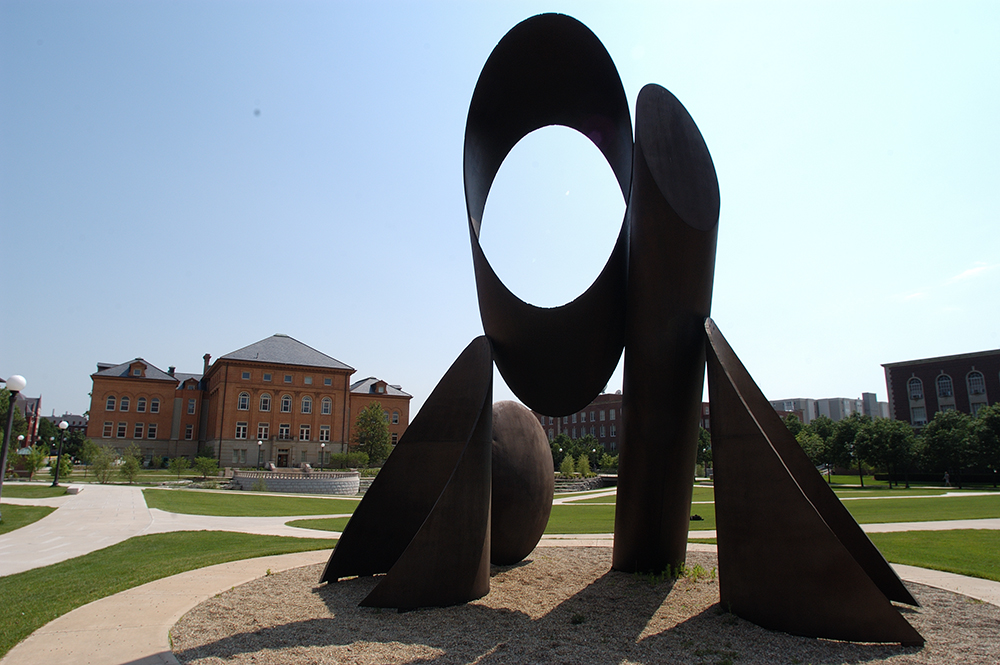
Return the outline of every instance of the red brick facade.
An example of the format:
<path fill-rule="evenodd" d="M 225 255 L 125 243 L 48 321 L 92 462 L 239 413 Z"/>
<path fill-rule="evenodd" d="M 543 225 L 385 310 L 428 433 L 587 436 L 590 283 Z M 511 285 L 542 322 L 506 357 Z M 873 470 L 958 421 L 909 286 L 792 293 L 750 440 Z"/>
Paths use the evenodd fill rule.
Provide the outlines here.
<path fill-rule="evenodd" d="M 1000 350 L 982 352 L 894 363 L 884 364 L 891 417 L 920 427 L 933 418 L 934 413 L 944 410 L 957 410 L 974 415 L 982 407 L 1000 401 Z"/>

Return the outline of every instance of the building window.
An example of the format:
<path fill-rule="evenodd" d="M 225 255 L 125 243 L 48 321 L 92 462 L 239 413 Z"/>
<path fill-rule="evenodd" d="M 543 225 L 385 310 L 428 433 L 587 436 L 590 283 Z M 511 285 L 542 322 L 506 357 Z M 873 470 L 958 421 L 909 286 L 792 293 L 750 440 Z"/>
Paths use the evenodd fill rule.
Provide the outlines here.
<path fill-rule="evenodd" d="M 284 376 L 284 382 L 287 383 L 292 383 L 292 375 L 288 374 L 287 374 L 285 375 Z"/>
<path fill-rule="evenodd" d="M 387 410 L 383 410 L 384 419 L 386 423 L 390 423 L 390 415 L 388 411 Z"/>
<path fill-rule="evenodd" d="M 913 377 L 907 383 L 910 400 L 918 401 L 923 399 L 923 395 L 922 382 L 919 378 Z"/>
<path fill-rule="evenodd" d="M 185 440 L 193 440 L 193 425 L 187 424 L 185 428 Z"/>
<path fill-rule="evenodd" d="M 260 440 L 266 440 L 269 435 L 269 423 L 258 423 L 257 438 Z"/>
<path fill-rule="evenodd" d="M 249 410 L 249 406 L 250 396 L 248 392 L 241 392 L 238 397 L 238 402 L 237 409 L 243 411 Z"/>
<path fill-rule="evenodd" d="M 321 415 L 330 415 L 332 412 L 332 400 L 327 397 L 322 399 L 321 406 Z"/>
<path fill-rule="evenodd" d="M 922 405 L 917 407 L 911 407 L 911 421 L 913 426 L 922 426 L 927 423 L 926 410 Z"/>
<path fill-rule="evenodd" d="M 145 397 L 141 397 L 137 399 L 136 408 L 137 413 L 145 413 L 146 409 L 147 401 Z"/>
<path fill-rule="evenodd" d="M 310 414 L 312 411 L 312 399 L 308 396 L 304 396 L 301 401 L 301 413 L 306 414 Z"/>
<path fill-rule="evenodd" d="M 310 425 L 300 425 L 299 437 L 300 441 L 310 441 Z"/>
<path fill-rule="evenodd" d="M 327 386 L 332 386 L 332 378 L 328 377 L 324 377 L 324 385 Z"/>
<path fill-rule="evenodd" d="M 134 432 L 133 439 L 140 439 L 143 437 L 144 423 L 135 423 L 134 428 Z"/>
<path fill-rule="evenodd" d="M 142 370 L 139 368 L 134 368 L 132 371 L 132 376 L 139 377 L 142 375 Z"/>
<path fill-rule="evenodd" d="M 571 431 L 571 438 L 575 439 L 576 437 L 577 439 L 577 428 L 575 427 L 573 427 Z"/>
<path fill-rule="evenodd" d="M 551 441 L 553 438 L 553 430 L 550 428 L 547 433 L 548 435 L 548 439 Z"/>
<path fill-rule="evenodd" d="M 603 438 L 606 436 L 605 427 L 604 425 L 600 426 L 600 437 Z"/>
<path fill-rule="evenodd" d="M 595 422 L 595 413 L 596 412 L 592 411 L 590 413 L 590 422 Z"/>
<path fill-rule="evenodd" d="M 308 376 L 304 378 L 304 381 L 305 385 L 312 385 L 313 380 L 311 379 L 313 378 Z"/>
<path fill-rule="evenodd" d="M 950 376 L 943 374 L 938 376 L 936 380 L 937 392 L 938 397 L 945 398 L 949 398 L 953 396 L 953 388 Z"/>
<path fill-rule="evenodd" d="M 111 438 L 113 433 L 113 423 L 110 421 L 105 421 L 104 423 L 102 437 L 105 438 Z"/>
<path fill-rule="evenodd" d="M 571 415 L 571 422 L 574 424 L 578 423 L 577 422 L 577 414 L 575 413 Z"/>
<path fill-rule="evenodd" d="M 244 380 L 250 380 L 251 376 L 251 375 L 249 371 L 243 371 L 240 377 Z"/>
<path fill-rule="evenodd" d="M 246 464 L 247 450 L 245 449 L 236 449 L 234 448 L 232 452 L 232 461 L 233 465 L 242 464 Z"/>
<path fill-rule="evenodd" d="M 272 381 L 272 377 L 271 373 L 264 373 L 263 376 L 263 381 L 268 382 Z"/>
<path fill-rule="evenodd" d="M 396 425 L 399 424 L 399 412 L 397 411 L 393 411 L 392 416 L 392 424 Z"/>
<path fill-rule="evenodd" d="M 125 438 L 127 434 L 127 424 L 124 422 L 119 422 L 117 426 L 117 438 Z"/>
<path fill-rule="evenodd" d="M 271 408 L 271 397 L 269 393 L 264 393 L 260 395 L 259 404 L 259 411 L 264 412 L 269 412 Z"/>
<path fill-rule="evenodd" d="M 324 425 L 320 426 L 319 437 L 320 442 L 330 442 L 330 426 Z"/>
<path fill-rule="evenodd" d="M 113 396 L 108 396 L 106 403 L 106 411 L 114 411 L 116 407 L 116 398 Z"/>
<path fill-rule="evenodd" d="M 394 447 L 397 443 L 398 439 L 398 435 L 396 432 L 392 432 L 391 435 L 391 443 Z"/>
<path fill-rule="evenodd" d="M 972 371 L 967 375 L 968 386 L 970 395 L 985 395 L 986 393 L 985 381 L 982 373 L 978 371 Z M 123 402 L 127 398 L 122 398 Z"/>
<path fill-rule="evenodd" d="M 290 424 L 280 424 L 278 436 L 279 440 L 290 440 Z"/>
<path fill-rule="evenodd" d="M 611 426 L 610 424 L 610 435 L 612 438 L 616 437 L 616 425 L 612 424 Z"/>
<path fill-rule="evenodd" d="M 980 402 L 970 404 L 972 417 L 977 417 L 981 409 L 985 407 L 987 404 Z"/>
<path fill-rule="evenodd" d="M 283 413 L 291 413 L 291 408 L 292 400 L 290 395 L 283 395 L 281 399 L 280 410 Z"/>
<path fill-rule="evenodd" d="M 187 412 L 189 414 L 195 414 L 196 410 L 196 399 L 188 399 Z"/>
<path fill-rule="evenodd" d="M 612 421 L 616 420 L 616 410 L 614 409 L 610 409 L 609 419 Z"/>
<path fill-rule="evenodd" d="M 246 439 L 248 426 L 246 422 L 237 422 L 236 426 L 235 435 L 235 439 Z"/>
<path fill-rule="evenodd" d="M 120 400 L 120 404 L 119 409 L 122 412 L 126 412 L 129 410 L 130 402 L 129 398 L 127 396 L 123 396 Z"/>
<path fill-rule="evenodd" d="M 147 439 L 155 439 L 157 432 L 157 423 L 150 423 L 147 429 Z"/>
<path fill-rule="evenodd" d="M 956 408 L 954 404 L 942 404 L 939 411 L 944 412 L 952 411 L 956 410 Z"/>
<path fill-rule="evenodd" d="M 562 424 L 568 424 L 568 416 L 564 416 L 562 420 Z"/>
<path fill-rule="evenodd" d="M 605 410 L 600 410 L 599 415 L 599 419 L 601 422 L 605 421 L 605 414 L 606 414 Z"/>
<path fill-rule="evenodd" d="M 595 435 L 595 430 L 594 426 L 591 426 L 590 429 L 590 435 L 593 436 Z"/>
<path fill-rule="evenodd" d="M 152 398 L 150 402 L 150 413 L 155 414 L 159 412 L 159 398 Z"/>

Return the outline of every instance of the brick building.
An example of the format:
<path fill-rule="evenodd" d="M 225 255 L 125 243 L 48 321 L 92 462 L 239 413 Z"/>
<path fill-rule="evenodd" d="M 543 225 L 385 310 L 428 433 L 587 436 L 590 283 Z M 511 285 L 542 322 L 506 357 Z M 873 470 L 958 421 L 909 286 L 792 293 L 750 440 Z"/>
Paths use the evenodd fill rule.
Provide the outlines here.
<path fill-rule="evenodd" d="M 980 352 L 883 364 L 888 392 L 890 414 L 895 419 L 905 421 L 916 427 L 924 426 L 937 411 L 958 410 L 975 416 L 983 406 L 996 403 L 1000 397 L 1000 349 Z"/>
<path fill-rule="evenodd" d="M 353 440 L 353 427 L 360 412 L 372 402 L 378 402 L 382 408 L 389 427 L 392 444 L 395 445 L 405 429 L 408 421 L 410 395 L 402 391 L 400 385 L 390 385 L 385 382 L 372 376 L 354 383 L 350 387 L 350 406 L 351 414 L 350 421 L 352 429 L 350 439 Z"/>
<path fill-rule="evenodd" d="M 579 412 L 560 417 L 545 416 L 537 412 L 533 412 L 543 427 L 550 441 L 559 434 L 564 434 L 573 439 L 579 438 L 589 434 L 598 440 L 606 451 L 616 451 L 619 433 L 622 399 L 621 390 L 615 393 L 605 393 L 598 396 L 586 407 Z"/>
<path fill-rule="evenodd" d="M 172 366 L 165 373 L 139 357 L 121 365 L 99 364 L 93 379 L 92 400 L 87 434 L 92 440 L 112 443 L 119 451 L 135 443 L 146 456 L 192 457 L 201 450 L 210 450 L 223 466 L 255 466 L 270 462 L 280 467 L 323 464 L 331 453 L 346 451 L 351 438 L 352 402 L 351 367 L 288 336 L 278 334 L 225 355 L 210 364 L 211 355 L 205 354 L 202 374 L 178 374 Z M 393 391 L 387 398 L 391 432 L 400 436 L 408 423 L 409 395 L 376 379 L 366 379 Z M 357 397 L 365 404 L 373 399 Z"/>

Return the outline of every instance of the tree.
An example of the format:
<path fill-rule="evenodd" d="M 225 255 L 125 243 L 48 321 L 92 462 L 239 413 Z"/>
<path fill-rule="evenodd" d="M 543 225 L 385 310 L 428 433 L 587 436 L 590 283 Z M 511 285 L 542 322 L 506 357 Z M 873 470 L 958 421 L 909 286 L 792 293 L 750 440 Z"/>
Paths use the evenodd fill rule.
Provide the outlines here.
<path fill-rule="evenodd" d="M 1000 403 L 995 404 L 981 409 L 973 421 L 972 431 L 975 439 L 976 466 L 993 471 L 993 486 L 997 488 L 997 476 L 1000 469 Z"/>
<path fill-rule="evenodd" d="M 595 437 L 589 434 L 586 434 L 573 441 L 574 456 L 578 459 L 580 455 L 584 455 L 588 457 L 588 473 L 591 468 L 596 468 L 604 451 L 603 447 Z M 579 472 L 579 463 L 576 468 Z"/>
<path fill-rule="evenodd" d="M 56 425 L 47 418 L 41 417 L 38 422 L 37 437 L 36 441 L 49 443 L 54 436 L 57 443 L 61 432 Z"/>
<path fill-rule="evenodd" d="M 89 441 L 83 432 L 79 431 L 71 431 L 66 433 L 65 443 L 63 450 L 64 454 L 76 459 L 81 459 L 83 448 L 86 442 Z"/>
<path fill-rule="evenodd" d="M 712 465 L 712 456 L 711 437 L 709 432 L 703 427 L 699 427 L 698 442 L 698 449 L 696 463 L 706 468 Z"/>
<path fill-rule="evenodd" d="M 816 434 L 803 427 L 796 436 L 796 440 L 814 465 L 817 466 L 824 464 L 825 456 L 825 442 Z"/>
<path fill-rule="evenodd" d="M 85 478 L 90 467 L 99 451 L 99 447 L 89 439 L 85 439 L 81 448 L 79 455 L 80 460 L 86 465 L 85 470 Z"/>
<path fill-rule="evenodd" d="M 962 488 L 961 471 L 975 461 L 975 450 L 972 432 L 972 421 L 969 415 L 956 410 L 938 411 L 923 430 L 925 464 L 937 471 L 954 473 L 958 487 Z"/>
<path fill-rule="evenodd" d="M 859 431 L 871 421 L 870 416 L 855 413 L 837 422 L 830 444 L 833 449 L 834 463 L 848 465 L 853 461 L 858 465 L 860 482 L 863 489 L 863 464 L 856 447 L 856 440 Z"/>
<path fill-rule="evenodd" d="M 124 451 L 121 463 L 118 470 L 120 476 L 131 485 L 139 475 L 141 468 L 141 451 L 134 443 Z"/>
<path fill-rule="evenodd" d="M 821 415 L 810 422 L 805 428 L 811 432 L 819 436 L 826 444 L 835 433 L 837 424 L 827 416 Z"/>
<path fill-rule="evenodd" d="M 856 439 L 857 451 L 863 461 L 871 466 L 883 468 L 888 473 L 891 487 L 893 480 L 893 472 L 903 471 L 906 481 L 906 486 L 909 487 L 907 472 L 912 462 L 915 446 L 915 436 L 911 426 L 906 422 L 885 418 L 879 418 L 869 422 L 859 430 Z"/>
<path fill-rule="evenodd" d="M 353 441 L 359 448 L 369 456 L 369 461 L 372 466 L 379 466 L 387 458 L 391 451 L 391 437 L 389 432 L 387 418 L 381 404 L 377 401 L 373 401 L 359 413 L 355 422 Z"/>
<path fill-rule="evenodd" d="M 64 454 L 59 462 L 59 475 L 60 479 L 64 479 L 70 476 L 73 470 L 73 466 L 71 458 Z M 56 465 L 52 464 L 49 468 L 49 473 L 54 479 L 56 475 Z"/>
<path fill-rule="evenodd" d="M 177 474 L 178 480 L 182 473 L 190 467 L 190 461 L 185 457 L 179 456 L 172 458 L 169 462 L 169 467 L 170 471 Z"/>
<path fill-rule="evenodd" d="M 563 460 L 567 454 L 571 454 L 571 450 L 573 447 L 573 442 L 566 434 L 560 433 L 550 440 L 550 448 L 553 459 L 553 464 L 554 468 L 560 468 Z"/>
<path fill-rule="evenodd" d="M 618 465 L 618 456 L 616 455 L 613 456 L 606 453 L 602 455 L 600 462 L 600 468 L 605 471 L 616 470 Z"/>
<path fill-rule="evenodd" d="M 818 456 L 814 462 L 826 468 L 828 483 L 831 482 L 832 467 L 840 462 L 845 466 L 850 464 L 849 455 L 844 451 L 838 449 L 832 440 L 836 430 L 836 423 L 827 416 L 819 416 L 805 426 L 804 430 L 817 436 L 822 443 Z M 815 447 L 815 440 L 811 444 Z"/>
<path fill-rule="evenodd" d="M 570 455 L 565 455 L 562 460 L 560 467 L 560 475 L 565 478 L 573 478 L 575 471 L 575 466 L 573 457 Z"/>
<path fill-rule="evenodd" d="M 115 459 L 115 454 L 111 449 L 105 446 L 97 446 L 97 449 L 90 461 L 90 467 L 95 477 L 102 484 L 107 484 L 110 479 Z"/>
<path fill-rule="evenodd" d="M 37 444 L 30 448 L 30 452 L 26 455 L 22 456 L 22 462 L 28 475 L 30 481 L 36 471 L 45 466 L 49 453 L 47 444 Z"/>
<path fill-rule="evenodd" d="M 582 453 L 577 460 L 575 465 L 576 471 L 580 473 L 582 477 L 586 478 L 591 476 L 591 469 L 588 455 Z"/>
<path fill-rule="evenodd" d="M 219 471 L 218 462 L 214 457 L 199 456 L 194 459 L 194 469 L 200 474 L 202 478 L 206 478 L 209 476 L 217 476 Z"/>
<path fill-rule="evenodd" d="M 803 424 L 795 414 L 789 413 L 784 417 L 783 421 L 786 427 L 793 435 L 797 437 L 803 427 Z"/>
<path fill-rule="evenodd" d="M 11 393 L 8 389 L 4 388 L 0 390 L 0 438 L 2 438 L 6 426 Z M 14 417 L 10 440 L 15 442 L 18 435 L 23 435 L 27 434 L 27 424 L 20 411 L 15 408 Z"/>

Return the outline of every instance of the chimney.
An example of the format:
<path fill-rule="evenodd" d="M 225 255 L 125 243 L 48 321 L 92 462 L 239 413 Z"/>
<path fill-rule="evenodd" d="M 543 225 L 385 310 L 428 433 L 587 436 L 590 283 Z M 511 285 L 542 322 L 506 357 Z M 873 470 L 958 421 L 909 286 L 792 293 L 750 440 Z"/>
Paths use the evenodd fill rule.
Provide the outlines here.
<path fill-rule="evenodd" d="M 203 357 L 204 362 L 203 369 L 203 376 L 208 374 L 211 355 L 207 353 Z"/>
<path fill-rule="evenodd" d="M 175 366 L 169 366 L 168 369 L 167 374 L 172 377 L 174 376 L 175 372 Z"/>

